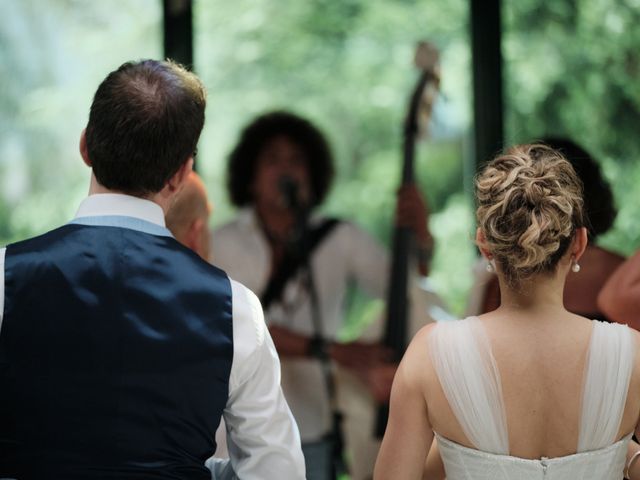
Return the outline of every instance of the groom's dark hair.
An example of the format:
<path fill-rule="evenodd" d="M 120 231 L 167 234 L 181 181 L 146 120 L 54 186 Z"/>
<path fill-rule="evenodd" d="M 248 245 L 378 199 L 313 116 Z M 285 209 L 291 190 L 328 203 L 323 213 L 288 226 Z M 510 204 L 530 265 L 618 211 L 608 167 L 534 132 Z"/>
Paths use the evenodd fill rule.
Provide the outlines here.
<path fill-rule="evenodd" d="M 127 62 L 109 74 L 97 89 L 91 108 L 86 131 L 87 152 L 96 178 L 100 184 L 109 189 L 137 196 L 143 196 L 160 191 L 166 183 L 194 153 L 204 123 L 206 98 L 205 89 L 198 78 L 181 66 L 170 61 L 143 60 L 138 62 Z"/>

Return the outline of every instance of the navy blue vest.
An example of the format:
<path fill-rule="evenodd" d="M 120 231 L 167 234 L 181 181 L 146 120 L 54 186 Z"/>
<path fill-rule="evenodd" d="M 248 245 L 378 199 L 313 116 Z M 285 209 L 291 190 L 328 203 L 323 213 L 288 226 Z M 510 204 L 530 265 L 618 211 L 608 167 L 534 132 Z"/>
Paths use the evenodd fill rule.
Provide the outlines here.
<path fill-rule="evenodd" d="M 171 237 L 153 235 L 126 228 L 69 224 L 44 235 L 7 247 L 5 263 L 5 307 L 0 339 L 0 477 L 56 479 L 210 479 L 210 474 L 203 463 L 215 450 L 214 435 L 228 398 L 228 384 L 233 354 L 231 283 L 224 272 L 206 263 Z"/>

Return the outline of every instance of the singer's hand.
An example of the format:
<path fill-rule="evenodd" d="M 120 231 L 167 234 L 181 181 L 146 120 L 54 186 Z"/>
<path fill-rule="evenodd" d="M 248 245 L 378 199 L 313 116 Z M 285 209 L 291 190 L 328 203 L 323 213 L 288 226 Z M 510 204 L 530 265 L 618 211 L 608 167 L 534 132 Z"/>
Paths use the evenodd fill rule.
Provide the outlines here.
<path fill-rule="evenodd" d="M 388 362 L 392 356 L 392 352 L 386 347 L 380 344 L 354 341 L 347 343 L 333 343 L 329 346 L 328 351 L 330 358 L 343 367 L 358 370 L 368 369 L 373 366 Z"/>

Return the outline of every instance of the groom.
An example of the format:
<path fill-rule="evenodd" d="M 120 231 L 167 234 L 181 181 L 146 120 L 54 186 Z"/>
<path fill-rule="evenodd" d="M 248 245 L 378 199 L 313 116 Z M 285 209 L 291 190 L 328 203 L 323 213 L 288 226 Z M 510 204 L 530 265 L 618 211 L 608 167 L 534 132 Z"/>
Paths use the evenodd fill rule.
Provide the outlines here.
<path fill-rule="evenodd" d="M 298 432 L 279 386 L 279 362 L 255 295 L 178 243 L 164 226 L 164 215 L 192 169 L 194 152 L 204 121 L 205 91 L 197 77 L 172 62 L 144 61 L 125 64 L 107 76 L 98 89 L 80 143 L 81 157 L 92 170 L 90 190 L 73 221 L 44 235 L 0 249 L 0 346 L 0 478 L 37 479 L 210 479 L 212 474 L 203 463 L 215 450 L 214 434 L 222 416 L 226 419 L 231 466 L 239 478 L 305 478 Z"/>

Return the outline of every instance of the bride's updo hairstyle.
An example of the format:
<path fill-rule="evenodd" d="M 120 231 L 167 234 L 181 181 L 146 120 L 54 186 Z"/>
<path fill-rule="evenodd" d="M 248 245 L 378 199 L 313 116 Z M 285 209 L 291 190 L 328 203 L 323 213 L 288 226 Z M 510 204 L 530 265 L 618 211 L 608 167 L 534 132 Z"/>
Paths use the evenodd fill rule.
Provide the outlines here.
<path fill-rule="evenodd" d="M 485 236 L 487 249 L 491 252 L 510 287 L 518 288 L 523 281 L 542 273 L 550 273 L 555 271 L 558 263 L 569 247 L 576 230 L 584 225 L 583 211 L 582 184 L 571 165 L 560 153 L 545 145 L 538 144 L 513 146 L 486 165 L 476 178 L 477 222 Z"/>

